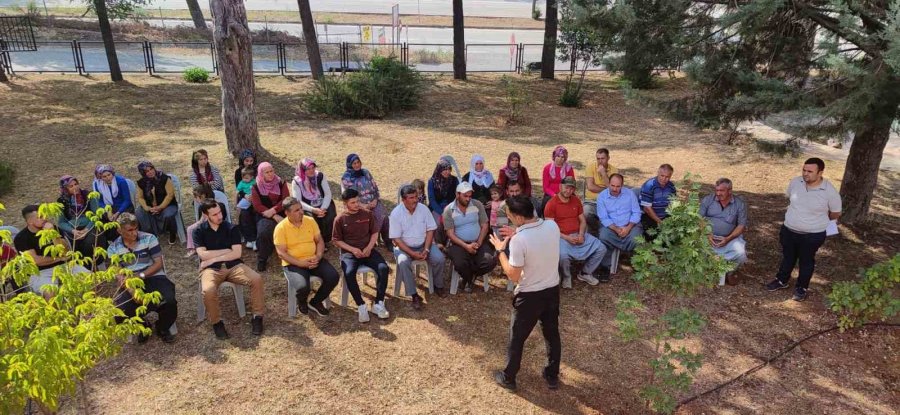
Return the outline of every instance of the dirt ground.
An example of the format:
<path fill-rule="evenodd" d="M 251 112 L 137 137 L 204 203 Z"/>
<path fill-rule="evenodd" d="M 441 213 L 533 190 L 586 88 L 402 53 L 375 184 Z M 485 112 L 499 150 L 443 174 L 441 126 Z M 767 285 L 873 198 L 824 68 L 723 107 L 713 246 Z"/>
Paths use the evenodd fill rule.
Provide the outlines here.
<path fill-rule="evenodd" d="M 233 339 L 218 342 L 206 323 L 196 323 L 198 280 L 194 261 L 183 259 L 184 248 L 164 246 L 167 266 L 177 287 L 180 311 L 178 341 L 168 346 L 155 338 L 144 345 L 126 345 L 122 354 L 99 365 L 86 380 L 83 398 L 66 400 L 64 413 L 511 413 L 617 414 L 646 412 L 636 394 L 648 374 L 649 344 L 622 342 L 616 335 L 614 301 L 623 292 L 638 290 L 651 316 L 665 299 L 639 290 L 626 263 L 610 284 L 591 287 L 581 283 L 562 293 L 561 327 L 563 343 L 562 388 L 548 392 L 540 376 L 545 351 L 539 333 L 528 340 L 517 394 L 495 387 L 490 372 L 503 365 L 511 306 L 503 277 L 494 277 L 491 291 L 440 298 L 427 296 L 426 310 L 414 312 L 407 298 L 387 298 L 391 319 L 359 324 L 353 308 L 337 308 L 328 318 L 286 318 L 286 284 L 277 265 L 266 271 L 266 332 L 261 338 L 250 335 L 249 319 L 238 319 L 231 293 L 222 293 L 223 316 Z M 444 76 L 433 77 L 420 109 L 382 120 L 334 120 L 308 114 L 302 107 L 302 93 L 311 87 L 308 78 L 257 77 L 257 104 L 261 140 L 284 178 L 292 177 L 292 165 L 305 156 L 316 159 L 336 191 L 347 153 L 357 152 L 382 189 L 382 198 L 392 206 L 399 184 L 429 176 L 440 154 L 453 154 L 464 171 L 473 152 L 483 154 L 490 169 L 497 171 L 510 151 L 519 151 L 539 190 L 540 171 L 555 144 L 566 144 L 579 179 L 598 146 L 611 149 L 613 163 L 626 176 L 626 185 L 636 186 L 653 175 L 659 163 L 672 163 L 677 178 L 687 172 L 701 175 L 707 191 L 718 176 L 731 177 L 737 193 L 749 203 L 751 224 L 746 235 L 750 261 L 740 272 L 740 284 L 706 291 L 686 303 L 708 316 L 709 327 L 685 343 L 706 358 L 688 397 L 711 388 L 773 356 L 794 341 L 836 323 L 823 301 L 832 282 L 855 279 L 856 271 L 897 254 L 900 243 L 900 173 L 881 172 L 870 224 L 841 228 L 841 237 L 830 238 L 820 252 L 808 302 L 792 302 L 788 290 L 769 294 L 760 286 L 773 277 L 780 255 L 776 236 L 787 203 L 782 194 L 789 179 L 800 174 L 802 160 L 760 154 L 752 144 L 728 146 L 722 133 L 698 130 L 647 108 L 627 103 L 611 77 L 591 76 L 583 109 L 561 108 L 556 103 L 564 82 L 525 78 L 533 100 L 524 124 L 506 126 L 504 96 L 497 75 L 476 75 L 463 84 Z M 0 86 L 3 151 L 0 158 L 16 168 L 15 190 L 2 198 L 8 210 L 0 216 L 8 224 L 23 225 L 17 213 L 25 203 L 55 200 L 58 176 L 71 173 L 87 181 L 95 163 L 111 163 L 123 174 L 135 179 L 138 159 L 151 159 L 163 170 L 186 178 L 191 151 L 204 147 L 229 182 L 236 163 L 226 152 L 220 118 L 220 92 L 218 84 L 192 85 L 173 78 L 135 76 L 116 86 L 103 77 L 29 75 Z M 773 414 L 894 414 L 900 405 L 900 333 L 894 328 L 874 327 L 842 333 L 834 332 L 808 341 L 752 376 L 680 408 L 678 413 Z M 839 187 L 844 163 L 827 160 L 825 176 Z M 371 300 L 375 289 L 366 285 L 363 296 Z M 182 208 L 189 223 L 193 217 L 191 207 Z M 340 286 L 330 298 L 339 302 Z"/>

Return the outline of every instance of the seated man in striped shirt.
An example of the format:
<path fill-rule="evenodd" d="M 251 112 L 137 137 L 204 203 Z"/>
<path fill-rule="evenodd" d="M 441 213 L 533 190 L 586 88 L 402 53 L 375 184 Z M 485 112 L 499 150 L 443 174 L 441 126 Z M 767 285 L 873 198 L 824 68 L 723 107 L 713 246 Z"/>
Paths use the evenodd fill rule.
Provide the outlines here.
<path fill-rule="evenodd" d="M 640 195 L 640 204 L 644 213 L 641 223 L 645 231 L 658 228 L 659 224 L 668 216 L 666 210 L 669 205 L 670 197 L 676 193 L 676 187 L 671 181 L 674 170 L 670 164 L 663 164 L 659 167 L 657 176 L 646 181 L 641 188 Z M 647 235 L 648 240 L 653 236 Z"/>

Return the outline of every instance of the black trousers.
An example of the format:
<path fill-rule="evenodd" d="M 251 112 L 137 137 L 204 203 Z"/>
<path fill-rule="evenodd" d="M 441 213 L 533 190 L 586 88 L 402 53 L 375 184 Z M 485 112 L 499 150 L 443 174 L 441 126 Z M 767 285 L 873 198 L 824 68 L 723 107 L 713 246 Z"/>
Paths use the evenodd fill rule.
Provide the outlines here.
<path fill-rule="evenodd" d="M 779 239 L 782 246 L 782 252 L 783 258 L 779 269 L 776 278 L 785 284 L 790 280 L 791 274 L 796 263 L 799 262 L 799 269 L 798 280 L 796 285 L 805 289 L 808 288 L 815 266 L 815 255 L 817 251 L 824 243 L 826 236 L 826 232 L 804 234 L 795 232 L 782 225 L 779 235 Z"/>
<path fill-rule="evenodd" d="M 513 298 L 513 310 L 510 328 L 510 336 L 507 355 L 507 362 L 504 373 L 507 380 L 514 381 L 519 370 L 521 361 L 524 344 L 537 322 L 541 321 L 541 328 L 547 351 L 548 362 L 544 370 L 544 376 L 557 377 L 559 373 L 561 354 L 561 341 L 558 327 L 559 307 L 559 285 L 539 291 L 518 293 Z"/>
<path fill-rule="evenodd" d="M 476 277 L 483 275 L 492 271 L 496 265 L 496 260 L 494 257 L 494 247 L 488 243 L 483 243 L 476 252 L 475 254 L 471 254 L 462 247 L 452 243 L 447 250 L 447 255 L 450 259 L 452 265 L 459 275 L 462 281 L 466 284 L 472 284 Z"/>
<path fill-rule="evenodd" d="M 369 257 L 361 258 L 357 258 L 352 254 L 348 252 L 342 252 L 340 256 L 342 270 L 344 274 L 344 280 L 349 292 L 358 306 L 365 304 L 361 293 L 356 274 L 360 265 L 367 266 L 376 272 L 376 303 L 384 300 L 388 283 L 389 268 L 385 261 L 379 252 L 373 249 Z"/>
<path fill-rule="evenodd" d="M 177 301 L 175 295 L 175 285 L 165 275 L 157 275 L 144 278 L 145 292 L 159 292 L 162 298 L 158 304 L 154 304 L 148 305 L 148 312 L 154 311 L 158 313 L 158 319 L 156 325 L 157 332 L 168 332 L 177 319 Z M 135 302 L 131 294 L 127 291 L 123 291 L 118 295 L 114 301 L 127 317 L 134 317 L 137 309 L 140 305 Z"/>
<path fill-rule="evenodd" d="M 274 239 L 274 230 L 278 223 L 273 219 L 262 217 L 261 215 L 257 215 L 258 219 L 256 226 L 257 238 L 257 254 L 258 262 L 262 263 L 266 263 L 275 250 Z"/>
<path fill-rule="evenodd" d="M 315 216 L 310 213 L 305 213 L 309 216 L 316 222 L 320 230 L 324 243 L 327 244 L 332 241 L 333 226 L 336 215 L 335 203 L 331 203 L 328 208 L 324 217 Z"/>
<path fill-rule="evenodd" d="M 306 301 L 312 288 L 310 280 L 313 275 L 317 276 L 322 279 L 322 283 L 314 296 L 309 302 L 315 304 L 323 302 L 337 285 L 340 280 L 340 277 L 337 271 L 327 260 L 323 258 L 317 267 L 313 269 L 300 268 L 291 264 L 285 268 L 287 278 L 291 279 L 292 284 L 298 287 L 297 294 L 298 302 L 302 302 Z"/>
<path fill-rule="evenodd" d="M 257 239 L 257 224 L 258 218 L 252 207 L 245 209 L 239 209 L 239 228 L 243 237 L 245 242 L 255 242 Z"/>

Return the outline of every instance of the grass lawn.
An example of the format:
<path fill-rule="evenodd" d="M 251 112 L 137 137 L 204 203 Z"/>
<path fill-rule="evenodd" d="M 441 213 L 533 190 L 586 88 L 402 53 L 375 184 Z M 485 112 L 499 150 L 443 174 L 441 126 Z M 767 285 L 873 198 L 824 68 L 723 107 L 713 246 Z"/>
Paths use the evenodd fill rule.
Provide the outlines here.
<path fill-rule="evenodd" d="M 538 331 L 527 342 L 517 395 L 495 386 L 489 373 L 503 365 L 511 305 L 503 277 L 494 277 L 492 291 L 441 298 L 426 296 L 426 310 L 414 312 L 407 298 L 387 297 L 391 319 L 359 324 L 354 308 L 338 308 L 328 318 L 286 317 L 286 284 L 278 265 L 266 272 L 266 332 L 261 338 L 250 335 L 249 318 L 239 319 L 230 293 L 222 293 L 223 317 L 232 336 L 230 341 L 216 341 L 208 324 L 195 322 L 199 282 L 194 261 L 183 258 L 184 248 L 164 246 L 167 267 L 177 287 L 180 312 L 178 340 L 169 346 L 155 338 L 144 345 L 127 345 L 122 354 L 99 365 L 87 378 L 80 398 L 65 401 L 63 413 L 545 413 L 645 413 L 636 392 L 647 378 L 652 345 L 619 341 L 614 321 L 616 297 L 636 288 L 627 262 L 610 284 L 593 287 L 580 283 L 562 293 L 561 328 L 563 343 L 562 388 L 548 392 L 540 376 L 545 351 Z M 703 292 L 688 303 L 709 317 L 709 327 L 683 344 L 706 357 L 691 394 L 702 392 L 766 360 L 793 342 L 836 322 L 823 302 L 832 282 L 853 279 L 857 270 L 893 256 L 900 245 L 900 173 L 883 171 L 873 203 L 873 223 L 846 228 L 821 249 L 807 302 L 791 302 L 789 291 L 766 293 L 761 286 L 773 277 L 781 255 L 776 235 L 787 203 L 783 195 L 788 180 L 800 174 L 802 160 L 760 154 L 753 145 L 726 145 L 724 134 L 700 130 L 626 101 L 610 77 L 590 77 L 584 108 L 570 109 L 555 105 L 564 82 L 525 78 L 534 101 L 523 124 L 506 125 L 504 95 L 496 75 L 475 75 L 464 84 L 443 76 L 434 77 L 420 109 L 384 120 L 330 120 L 304 112 L 300 95 L 312 86 L 307 78 L 257 77 L 257 105 L 261 140 L 283 178 L 291 178 L 294 164 L 304 156 L 316 159 L 336 190 L 347 153 L 357 152 L 382 189 L 382 198 L 393 207 L 400 183 L 429 176 L 440 154 L 453 154 L 466 172 L 471 154 L 480 152 L 495 173 L 511 150 L 520 152 L 538 190 L 541 170 L 556 143 L 566 145 L 579 179 L 598 146 L 607 147 L 629 186 L 639 186 L 665 161 L 674 165 L 676 178 L 689 171 L 700 175 L 707 191 L 718 177 L 731 177 L 737 193 L 749 203 L 751 224 L 746 235 L 750 261 L 740 272 L 740 284 Z M 27 203 L 56 200 L 58 177 L 71 173 L 87 183 L 95 163 L 110 163 L 123 174 L 135 179 L 138 159 L 152 159 L 158 168 L 186 179 L 191 152 L 204 147 L 229 183 L 236 163 L 227 153 L 221 125 L 219 85 L 189 85 L 176 78 L 135 76 L 118 86 L 101 76 L 26 75 L 0 87 L 3 159 L 17 170 L 13 191 L 2 198 L 8 210 L 1 215 L 6 224 L 23 226 L 17 212 Z M 900 336 L 895 328 L 875 327 L 841 334 L 833 332 L 804 343 L 769 366 L 724 389 L 681 408 L 680 413 L 893 414 L 900 405 Z M 825 176 L 839 187 L 844 162 L 827 161 Z M 666 299 L 640 292 L 652 316 Z M 182 212 L 190 223 L 193 210 L 187 205 Z M 375 288 L 365 286 L 363 295 L 370 300 Z M 340 286 L 330 297 L 338 303 Z M 337 266 L 332 248 L 328 259 Z"/>

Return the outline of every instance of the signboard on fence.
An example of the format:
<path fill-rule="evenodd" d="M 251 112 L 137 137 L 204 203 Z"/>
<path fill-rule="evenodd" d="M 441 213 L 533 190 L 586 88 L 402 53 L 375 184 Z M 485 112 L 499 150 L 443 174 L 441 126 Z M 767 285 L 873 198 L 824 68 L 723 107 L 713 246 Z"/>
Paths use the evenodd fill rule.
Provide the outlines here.
<path fill-rule="evenodd" d="M 370 26 L 362 26 L 362 42 L 364 43 L 368 43 L 372 41 L 372 27 Z"/>

